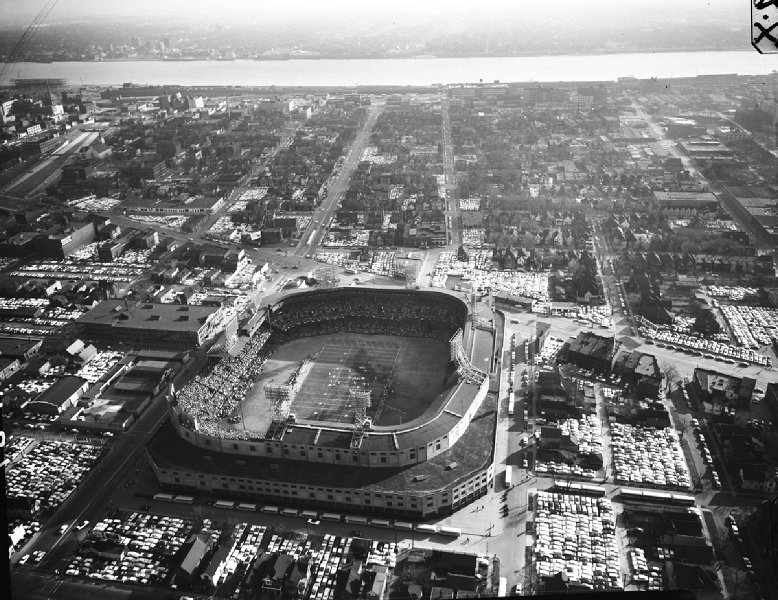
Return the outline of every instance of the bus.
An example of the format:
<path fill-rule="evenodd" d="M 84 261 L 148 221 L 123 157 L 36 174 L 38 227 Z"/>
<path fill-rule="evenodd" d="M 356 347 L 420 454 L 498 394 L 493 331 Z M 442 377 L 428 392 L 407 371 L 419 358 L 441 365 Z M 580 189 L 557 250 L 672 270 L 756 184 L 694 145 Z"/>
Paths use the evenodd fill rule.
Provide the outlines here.
<path fill-rule="evenodd" d="M 249 511 L 256 512 L 257 508 L 257 504 L 247 503 L 240 503 L 235 507 L 239 510 Z"/>
<path fill-rule="evenodd" d="M 235 501 L 218 500 L 213 503 L 214 508 L 221 509 L 235 509 Z"/>
<path fill-rule="evenodd" d="M 513 487 L 512 478 L 512 466 L 508 465 L 506 468 L 505 473 L 505 485 L 506 489 L 512 488 Z"/>
<path fill-rule="evenodd" d="M 160 501 L 173 502 L 174 498 L 175 497 L 171 494 L 163 493 L 158 493 L 153 496 L 153 500 Z"/>
<path fill-rule="evenodd" d="M 439 534 L 454 537 L 458 537 L 461 535 L 462 531 L 460 528 L 456 527 L 444 526 L 439 526 Z"/>
<path fill-rule="evenodd" d="M 306 510 L 302 510 L 301 512 L 300 510 L 299 516 L 306 519 L 311 519 L 315 520 L 319 518 L 318 512 Z"/>
<path fill-rule="evenodd" d="M 190 504 L 188 505 L 194 504 L 194 498 L 191 496 L 181 495 L 177 495 L 173 498 L 173 502 L 177 503 L 188 504 Z"/>
<path fill-rule="evenodd" d="M 624 502 L 655 504 L 662 504 L 691 507 L 696 504 L 695 497 L 692 495 L 674 492 L 664 492 L 652 490 L 640 490 L 636 489 L 622 488 L 620 493 L 621 497 Z"/>
<path fill-rule="evenodd" d="M 515 396 L 513 391 L 512 390 L 509 394 L 508 407 L 508 416 L 513 416 L 514 412 Z"/>
<path fill-rule="evenodd" d="M 591 484 L 570 482 L 571 483 L 556 483 L 554 486 L 554 491 L 561 493 L 575 494 L 587 496 L 602 497 L 606 496 L 606 489 L 603 487 Z"/>
<path fill-rule="evenodd" d="M 389 520 L 373 518 L 371 519 L 370 520 L 370 525 L 375 527 L 379 527 L 388 528 L 391 526 L 391 522 Z"/>
<path fill-rule="evenodd" d="M 299 513 L 299 511 L 295 509 L 287 508 L 282 508 L 280 512 L 281 515 L 288 516 L 297 517 Z"/>
<path fill-rule="evenodd" d="M 262 507 L 261 512 L 267 513 L 270 514 L 278 514 L 280 509 L 276 506 L 268 505 L 266 505 Z"/>
<path fill-rule="evenodd" d="M 326 513 L 326 512 L 321 514 L 321 518 L 322 520 L 339 522 L 342 520 L 342 516 L 340 514 L 334 513 Z"/>
<path fill-rule="evenodd" d="M 368 520 L 364 517 L 351 515 L 347 515 L 344 519 L 346 523 L 352 524 L 363 525 L 368 525 Z"/>
<path fill-rule="evenodd" d="M 436 525 L 420 524 L 416 524 L 414 528 L 416 531 L 425 533 L 434 534 L 438 533 L 438 528 Z"/>
<path fill-rule="evenodd" d="M 409 522 L 401 521 L 394 521 L 393 526 L 396 530 L 397 529 L 408 531 L 412 531 L 413 529 L 413 524 Z"/>

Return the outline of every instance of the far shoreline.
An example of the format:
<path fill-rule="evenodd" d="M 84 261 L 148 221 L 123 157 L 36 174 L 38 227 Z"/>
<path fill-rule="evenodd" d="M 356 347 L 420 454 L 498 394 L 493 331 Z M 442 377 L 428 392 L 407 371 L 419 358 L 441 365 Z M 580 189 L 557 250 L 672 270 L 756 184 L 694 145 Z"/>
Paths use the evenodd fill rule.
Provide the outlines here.
<path fill-rule="evenodd" d="M 728 48 L 707 47 L 703 48 L 665 48 L 647 50 L 637 49 L 612 50 L 606 49 L 578 53 L 564 52 L 542 52 L 499 54 L 461 54 L 441 55 L 423 54 L 411 56 L 351 56 L 347 55 L 321 56 L 260 56 L 249 58 L 226 59 L 222 58 L 171 57 L 152 57 L 89 59 L 40 59 L 13 61 L 7 64 L 95 63 L 177 62 L 266 62 L 277 62 L 335 60 L 354 61 L 369 60 L 422 60 L 479 59 L 491 58 L 495 59 L 514 58 L 553 57 L 575 57 L 642 54 L 704 53 L 711 52 L 755 52 L 751 46 L 746 47 Z"/>

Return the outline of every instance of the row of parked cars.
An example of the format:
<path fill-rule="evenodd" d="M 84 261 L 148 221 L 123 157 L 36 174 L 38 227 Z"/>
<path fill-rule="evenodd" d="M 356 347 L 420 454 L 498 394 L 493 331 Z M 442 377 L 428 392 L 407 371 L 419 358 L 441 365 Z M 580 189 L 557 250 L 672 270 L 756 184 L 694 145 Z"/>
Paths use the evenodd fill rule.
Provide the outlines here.
<path fill-rule="evenodd" d="M 771 359 L 749 348 L 741 348 L 712 340 L 708 340 L 683 333 L 677 333 L 665 330 L 650 330 L 642 326 L 639 332 L 646 340 L 646 344 L 655 344 L 660 347 L 664 347 L 714 360 L 720 360 L 727 364 L 734 364 L 737 360 L 741 361 L 740 366 L 746 367 L 753 363 L 761 366 L 772 367 Z"/>
<path fill-rule="evenodd" d="M 714 489 L 721 489 L 721 483 L 718 474 L 715 470 L 712 455 L 708 447 L 706 437 L 699 428 L 699 422 L 694 418 L 691 423 L 694 427 L 694 432 L 697 437 L 704 464 L 711 468 L 711 476 L 713 480 Z"/>
<path fill-rule="evenodd" d="M 733 515 L 726 516 L 725 522 L 730 529 L 732 537 L 736 540 L 741 548 L 743 548 L 743 540 L 738 526 Z M 745 569 L 749 574 L 753 575 L 754 571 L 752 561 L 743 552 L 743 561 Z"/>

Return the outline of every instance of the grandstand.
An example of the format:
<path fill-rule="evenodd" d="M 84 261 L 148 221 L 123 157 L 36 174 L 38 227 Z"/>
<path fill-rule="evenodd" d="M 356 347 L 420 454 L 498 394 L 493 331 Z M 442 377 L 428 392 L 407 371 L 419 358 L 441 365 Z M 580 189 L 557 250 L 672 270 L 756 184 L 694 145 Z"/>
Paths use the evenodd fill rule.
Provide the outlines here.
<path fill-rule="evenodd" d="M 493 479 L 494 399 L 488 396 L 496 332 L 494 327 L 475 326 L 470 316 L 471 305 L 452 292 L 388 288 L 348 287 L 292 293 L 268 299 L 254 333 L 237 356 L 215 360 L 170 399 L 171 423 L 160 431 L 148 457 L 163 488 L 204 492 L 210 489 L 245 499 L 267 498 L 279 501 L 356 504 L 364 510 L 422 516 L 441 514 L 483 495 Z M 393 488 L 403 503 L 380 507 L 357 489 L 370 480 L 375 495 Z M 340 489 L 341 496 L 321 496 L 320 480 Z M 299 481 L 295 493 L 285 482 L 280 487 L 271 481 Z M 487 305 L 479 303 L 477 308 L 485 317 L 493 316 Z"/>

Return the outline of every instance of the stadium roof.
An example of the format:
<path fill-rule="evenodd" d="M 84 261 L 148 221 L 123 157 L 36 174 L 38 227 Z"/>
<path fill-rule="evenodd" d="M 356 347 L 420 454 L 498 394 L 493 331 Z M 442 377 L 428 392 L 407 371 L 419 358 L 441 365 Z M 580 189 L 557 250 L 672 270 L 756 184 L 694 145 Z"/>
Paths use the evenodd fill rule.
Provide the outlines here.
<path fill-rule="evenodd" d="M 429 460 L 409 467 L 396 467 L 376 468 L 292 460 L 271 457 L 225 454 L 194 446 L 179 436 L 169 421 L 162 426 L 148 446 L 150 456 L 159 468 L 179 470 L 239 478 L 251 478 L 299 484 L 403 493 L 429 493 L 467 478 L 475 471 L 483 468 L 492 462 L 496 413 L 494 397 L 488 396 L 465 432 L 454 446 Z M 458 466 L 450 471 L 445 468 L 454 462 Z"/>

